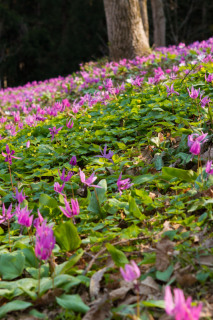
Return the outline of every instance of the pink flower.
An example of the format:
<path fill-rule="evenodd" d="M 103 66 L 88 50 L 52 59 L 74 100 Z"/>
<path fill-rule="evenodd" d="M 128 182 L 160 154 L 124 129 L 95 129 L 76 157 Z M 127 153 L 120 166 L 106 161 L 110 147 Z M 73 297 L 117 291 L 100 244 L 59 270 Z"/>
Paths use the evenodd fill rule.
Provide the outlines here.
<path fill-rule="evenodd" d="M 20 192 L 18 192 L 18 188 L 16 188 L 16 195 L 14 197 L 18 202 L 19 204 L 23 202 L 26 198 L 25 194 L 23 194 L 23 190 Z"/>
<path fill-rule="evenodd" d="M 211 169 L 212 163 L 213 162 L 208 160 L 206 166 L 206 170 L 205 170 L 207 174 L 208 174 L 212 175 L 213 173 L 213 169 Z"/>
<path fill-rule="evenodd" d="M 74 124 L 73 120 L 71 123 L 71 118 L 66 124 L 67 128 L 71 128 L 69 129 L 73 128 Z"/>
<path fill-rule="evenodd" d="M 168 315 L 176 317 L 175 318 L 175 320 L 199 320 L 200 314 L 202 308 L 202 304 L 200 302 L 200 304 L 196 306 L 192 306 L 191 304 L 192 300 L 189 296 L 186 301 L 182 290 L 180 289 L 174 289 L 174 301 L 173 299 L 171 291 L 170 286 L 165 287 L 165 310 Z"/>
<path fill-rule="evenodd" d="M 187 88 L 189 95 L 192 99 L 196 99 L 198 96 L 200 92 L 200 87 L 198 90 L 194 89 L 194 88 L 192 85 L 191 92 L 190 92 L 189 88 Z"/>
<path fill-rule="evenodd" d="M 30 227 L 32 224 L 33 218 L 33 214 L 31 217 L 30 214 L 32 211 L 33 210 L 28 210 L 28 207 L 27 206 L 23 208 L 22 207 L 21 209 L 19 204 L 16 208 L 15 212 L 18 217 L 18 223 L 26 227 Z"/>
<path fill-rule="evenodd" d="M 174 92 L 176 95 L 180 95 L 179 94 L 176 90 L 175 92 L 173 86 L 175 85 L 173 84 L 172 83 L 171 87 L 170 87 L 166 85 L 165 85 L 167 89 L 166 88 L 167 92 L 167 98 L 170 94 L 171 96 Z"/>
<path fill-rule="evenodd" d="M 95 178 L 95 173 L 94 171 L 88 179 L 85 179 L 85 175 L 81 169 L 80 170 L 80 178 L 82 183 L 87 185 L 89 187 L 101 188 L 101 186 L 94 185 L 92 184 L 97 178 L 96 176 Z"/>
<path fill-rule="evenodd" d="M 120 268 L 120 270 L 121 274 L 125 281 L 126 281 L 130 282 L 135 280 L 139 278 L 141 273 L 140 274 L 140 270 L 134 260 L 130 261 L 130 264 L 126 264 L 124 269 L 122 268 Z"/>
<path fill-rule="evenodd" d="M 62 185 L 62 186 L 57 182 L 54 183 L 54 188 L 55 192 L 59 193 L 60 194 L 64 195 L 62 192 L 64 188 L 65 184 L 65 181 Z"/>
<path fill-rule="evenodd" d="M 36 236 L 35 254 L 38 259 L 43 260 L 48 260 L 50 257 L 54 248 L 56 242 L 55 239 L 53 232 L 52 227 L 47 225 L 45 220 L 40 224 L 42 225 L 37 227 Z"/>
<path fill-rule="evenodd" d="M 59 206 L 60 209 L 64 214 L 66 216 L 69 218 L 73 218 L 72 217 L 79 214 L 80 212 L 78 201 L 77 199 L 71 199 L 71 203 L 72 209 L 71 209 L 68 201 L 64 198 L 65 208 L 65 210 L 63 207 Z"/>
<path fill-rule="evenodd" d="M 5 222 L 9 220 L 13 217 L 15 213 L 11 214 L 12 209 L 12 205 L 11 203 L 9 207 L 6 212 L 5 207 L 4 203 L 3 202 L 2 209 L 2 215 L 0 215 L 0 223 L 1 223 Z"/>
<path fill-rule="evenodd" d="M 30 146 L 30 141 L 28 140 L 26 144 L 26 148 L 29 148 Z"/>
<path fill-rule="evenodd" d="M 123 190 L 130 188 L 133 184 L 134 183 L 130 183 L 130 179 L 129 178 L 127 179 L 121 180 L 122 176 L 122 172 L 119 176 L 118 180 L 117 181 L 118 190 L 119 190 L 121 196 Z"/>
<path fill-rule="evenodd" d="M 60 179 L 64 182 L 68 182 L 71 178 L 73 176 L 74 172 L 69 171 L 66 177 L 65 174 L 65 168 L 63 168 L 62 173 L 62 175 L 59 170 L 58 168 L 58 172 Z"/>
<path fill-rule="evenodd" d="M 188 136 L 188 145 L 190 149 L 190 152 L 195 155 L 196 155 L 200 154 L 201 148 L 201 144 L 207 141 L 209 139 L 205 139 L 205 137 L 206 137 L 208 133 L 204 134 L 203 132 L 201 135 L 197 134 L 192 134 Z"/>
<path fill-rule="evenodd" d="M 12 158 L 19 159 L 21 158 L 13 156 L 15 153 L 15 152 L 13 149 L 11 152 L 8 145 L 6 145 L 6 155 L 3 151 L 2 154 L 5 158 L 5 162 L 8 162 L 11 166 L 12 164 Z"/>

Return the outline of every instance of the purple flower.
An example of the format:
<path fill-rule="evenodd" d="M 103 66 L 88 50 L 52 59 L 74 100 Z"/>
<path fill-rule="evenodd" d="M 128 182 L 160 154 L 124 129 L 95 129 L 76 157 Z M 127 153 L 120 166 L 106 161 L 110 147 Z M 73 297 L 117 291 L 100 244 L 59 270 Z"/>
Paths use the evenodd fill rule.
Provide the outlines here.
<path fill-rule="evenodd" d="M 26 148 L 29 148 L 30 146 L 30 141 L 28 140 L 26 144 Z"/>
<path fill-rule="evenodd" d="M 210 174 L 211 176 L 213 173 L 213 169 L 211 169 L 212 163 L 213 162 L 208 160 L 206 166 L 206 170 L 205 170 L 208 175 Z"/>
<path fill-rule="evenodd" d="M 40 226 L 42 225 L 42 223 L 44 220 L 39 210 L 37 211 L 38 213 L 38 218 L 34 219 L 34 220 L 33 224 L 36 229 Z"/>
<path fill-rule="evenodd" d="M 205 73 L 205 78 L 206 82 L 212 82 L 213 80 L 213 74 L 209 74 L 207 77 Z"/>
<path fill-rule="evenodd" d="M 166 88 L 167 92 L 167 98 L 170 94 L 171 96 L 174 92 L 176 95 L 180 95 L 179 94 L 176 90 L 175 92 L 173 86 L 175 85 L 173 84 L 172 83 L 171 87 L 170 87 L 166 85 L 165 85 L 167 89 Z"/>
<path fill-rule="evenodd" d="M 115 162 L 111 159 L 114 154 L 110 149 L 107 155 L 107 152 L 106 154 L 107 147 L 106 143 L 103 152 L 100 148 L 101 155 L 97 155 L 94 157 L 99 157 L 108 159 L 110 161 L 113 163 Z"/>
<path fill-rule="evenodd" d="M 21 192 L 18 192 L 18 188 L 16 188 L 16 195 L 12 197 L 15 197 L 13 198 L 17 200 L 19 204 L 23 202 L 26 198 L 25 194 L 21 194 L 23 193 L 23 189 Z"/>
<path fill-rule="evenodd" d="M 130 264 L 126 264 L 124 269 L 122 268 L 120 268 L 120 270 L 121 274 L 125 281 L 126 281 L 130 282 L 135 280 L 139 278 L 141 273 L 140 274 L 140 270 L 134 260 L 130 261 Z"/>
<path fill-rule="evenodd" d="M 13 217 L 15 213 L 11 214 L 12 208 L 12 204 L 10 204 L 9 208 L 6 210 L 8 211 L 6 211 L 4 203 L 3 202 L 2 209 L 2 215 L 0 215 L 0 223 L 1 223 L 5 222 L 9 220 Z"/>
<path fill-rule="evenodd" d="M 185 300 L 184 294 L 182 290 L 180 289 L 174 289 L 174 301 L 173 299 L 171 291 L 170 286 L 166 286 L 165 291 L 165 310 L 168 315 L 175 317 L 176 320 L 199 320 L 200 315 L 202 307 L 201 303 L 196 306 L 192 306 L 192 301 L 191 297 L 189 297 Z"/>
<path fill-rule="evenodd" d="M 190 92 L 189 88 L 187 88 L 189 95 L 192 99 L 196 99 L 198 96 L 200 92 L 200 87 L 198 90 L 194 89 L 194 88 L 192 85 L 191 92 Z"/>
<path fill-rule="evenodd" d="M 206 137 L 208 133 L 204 134 L 203 132 L 201 135 L 197 134 L 192 134 L 188 136 L 188 145 L 190 149 L 190 152 L 195 155 L 196 155 L 200 154 L 201 146 L 201 144 L 208 140 L 209 139 L 205 139 L 205 137 Z"/>
<path fill-rule="evenodd" d="M 58 172 L 60 179 L 64 182 L 68 182 L 71 178 L 73 176 L 74 172 L 69 171 L 66 177 L 65 174 L 65 168 L 63 168 L 62 173 L 62 175 L 59 170 L 58 168 Z"/>
<path fill-rule="evenodd" d="M 80 170 L 80 178 L 82 183 L 87 185 L 89 187 L 101 188 L 101 186 L 94 185 L 92 184 L 97 178 L 96 176 L 95 178 L 95 173 L 94 171 L 88 179 L 85 179 L 85 175 L 81 169 Z"/>
<path fill-rule="evenodd" d="M 41 225 L 37 227 L 36 236 L 35 253 L 36 257 L 40 260 L 48 260 L 50 257 L 54 248 L 56 242 L 55 239 L 53 232 L 52 227 L 47 225 L 45 219 Z"/>
<path fill-rule="evenodd" d="M 65 210 L 63 207 L 59 206 L 60 209 L 64 214 L 66 216 L 69 218 L 73 218 L 72 217 L 79 214 L 80 212 L 78 201 L 77 199 L 71 199 L 71 203 L 72 209 L 71 209 L 68 201 L 64 198 L 65 208 Z"/>
<path fill-rule="evenodd" d="M 202 98 L 202 95 L 200 95 L 200 103 L 202 108 L 204 108 L 206 105 L 207 104 L 211 102 L 211 101 L 212 100 L 207 97 Z"/>
<path fill-rule="evenodd" d="M 127 179 L 121 180 L 122 176 L 122 172 L 119 176 L 118 180 L 117 181 L 118 190 L 119 190 L 121 196 L 123 190 L 130 188 L 133 184 L 134 183 L 130 183 L 130 179 L 129 178 Z"/>
<path fill-rule="evenodd" d="M 15 152 L 13 149 L 11 152 L 8 145 L 6 145 L 6 155 L 3 151 L 2 154 L 5 158 L 5 162 L 8 162 L 10 166 L 11 164 L 12 166 L 12 158 L 19 159 L 21 158 L 13 156 L 15 153 Z"/>
<path fill-rule="evenodd" d="M 54 183 L 54 188 L 55 192 L 59 193 L 60 194 L 64 195 L 62 192 L 64 188 L 65 184 L 65 181 L 62 185 L 62 186 L 57 182 Z"/>
<path fill-rule="evenodd" d="M 51 141 L 53 140 L 55 136 L 63 127 L 64 126 L 60 127 L 57 129 L 56 127 L 50 128 L 49 129 L 52 136 Z"/>
<path fill-rule="evenodd" d="M 77 164 L 77 160 L 76 156 L 73 156 L 70 161 L 69 164 L 73 166 L 75 166 Z"/>
<path fill-rule="evenodd" d="M 26 227 L 30 227 L 32 224 L 33 218 L 33 214 L 31 217 L 30 214 L 32 211 L 33 210 L 28 210 L 28 207 L 27 206 L 23 208 L 22 207 L 21 209 L 19 204 L 16 208 L 15 212 L 18 217 L 18 223 Z"/>
<path fill-rule="evenodd" d="M 73 128 L 74 124 L 73 120 L 71 123 L 71 118 L 66 124 L 67 128 L 71 128 L 69 129 Z"/>

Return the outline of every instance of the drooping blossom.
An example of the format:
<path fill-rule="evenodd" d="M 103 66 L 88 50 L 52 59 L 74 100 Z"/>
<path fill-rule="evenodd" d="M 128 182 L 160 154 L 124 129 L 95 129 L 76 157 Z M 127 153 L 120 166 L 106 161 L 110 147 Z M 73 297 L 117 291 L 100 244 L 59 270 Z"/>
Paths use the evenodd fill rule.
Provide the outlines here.
<path fill-rule="evenodd" d="M 32 224 L 33 219 L 33 215 L 30 216 L 30 215 L 32 211 L 33 210 L 28 210 L 28 207 L 27 206 L 23 208 L 20 208 L 20 204 L 17 206 L 16 207 L 15 212 L 18 218 L 18 222 L 19 224 L 24 226 L 26 227 L 30 227 Z"/>
<path fill-rule="evenodd" d="M 205 73 L 205 78 L 206 82 L 213 82 L 213 74 L 209 74 L 208 77 Z"/>
<path fill-rule="evenodd" d="M 95 172 L 94 171 L 88 179 L 85 179 L 85 175 L 81 169 L 80 170 L 80 174 L 79 172 L 80 176 L 81 182 L 89 187 L 101 188 L 101 186 L 91 184 L 98 178 L 95 176 Z"/>
<path fill-rule="evenodd" d="M 192 99 L 197 99 L 199 95 L 200 91 L 200 87 L 198 90 L 194 89 L 194 88 L 192 85 L 191 92 L 190 92 L 189 88 L 187 88 L 189 95 Z"/>
<path fill-rule="evenodd" d="M 73 128 L 74 124 L 73 120 L 71 123 L 71 118 L 66 124 L 67 128 L 71 128 L 69 129 Z"/>
<path fill-rule="evenodd" d="M 54 188 L 55 192 L 59 193 L 60 194 L 64 195 L 62 192 L 64 188 L 65 184 L 65 181 L 62 185 L 62 186 L 57 182 L 54 183 Z"/>
<path fill-rule="evenodd" d="M 33 222 L 33 224 L 36 229 L 40 226 L 41 226 L 43 221 L 44 221 L 44 219 L 41 214 L 39 210 L 37 210 L 38 214 L 38 218 L 35 218 Z"/>
<path fill-rule="evenodd" d="M 2 154 L 5 158 L 5 162 L 8 162 L 11 166 L 12 164 L 12 158 L 19 159 L 21 158 L 13 156 L 15 153 L 14 149 L 13 151 L 12 149 L 11 152 L 8 145 L 6 145 L 6 155 L 3 151 Z"/>
<path fill-rule="evenodd" d="M 188 147 L 190 148 L 190 152 L 195 155 L 196 155 L 200 154 L 201 148 L 202 143 L 206 142 L 209 139 L 205 139 L 208 133 L 204 134 L 203 132 L 201 135 L 195 133 L 188 136 Z"/>
<path fill-rule="evenodd" d="M 66 217 L 71 218 L 74 216 L 78 215 L 80 212 L 78 201 L 77 199 L 71 199 L 71 208 L 69 203 L 64 197 L 65 209 L 63 207 L 59 206 L 60 210 L 63 212 Z"/>
<path fill-rule="evenodd" d="M 52 228 L 52 227 L 47 225 L 46 220 L 44 220 L 41 225 L 37 227 L 36 234 L 35 254 L 38 259 L 41 260 L 45 260 L 45 261 L 49 259 L 52 253 L 52 251 L 54 248 L 56 242 Z"/>
<path fill-rule="evenodd" d="M 172 295 L 170 286 L 166 286 L 165 291 L 165 310 L 168 315 L 172 316 L 177 320 L 199 320 L 201 311 L 202 309 L 202 304 L 200 303 L 196 306 L 192 306 L 192 299 L 193 298 L 189 297 L 185 300 L 184 294 L 182 290 L 180 289 L 174 289 L 174 300 Z"/>
<path fill-rule="evenodd" d="M 63 128 L 63 127 L 64 126 L 60 127 L 57 129 L 56 127 L 50 128 L 49 128 L 51 135 L 52 135 L 51 140 L 52 141 L 57 133 Z"/>
<path fill-rule="evenodd" d="M 77 160 L 76 156 L 73 156 L 70 161 L 69 164 L 73 166 L 75 166 L 77 164 Z"/>
<path fill-rule="evenodd" d="M 172 84 L 170 88 L 168 85 L 164 85 L 166 86 L 167 94 L 167 98 L 170 94 L 171 96 L 174 92 L 177 96 L 178 95 L 180 94 L 176 91 L 175 91 L 173 87 L 174 87 L 174 84 Z"/>
<path fill-rule="evenodd" d="M 114 155 L 113 151 L 109 150 L 108 154 L 106 153 L 107 147 L 106 143 L 103 152 L 100 147 L 100 149 L 101 155 L 96 155 L 95 157 L 105 158 L 112 162 L 113 163 L 115 162 L 112 160 L 112 156 Z"/>
<path fill-rule="evenodd" d="M 14 188 L 16 189 L 16 193 L 14 197 L 13 195 L 14 199 L 16 199 L 17 200 L 19 204 L 23 202 L 26 198 L 25 194 L 23 194 L 23 190 L 20 191 L 22 192 L 18 192 L 18 188 Z"/>
<path fill-rule="evenodd" d="M 124 269 L 122 268 L 120 268 L 120 270 L 121 274 L 125 281 L 130 282 L 131 282 L 139 278 L 141 274 L 140 271 L 140 270 L 135 262 L 136 261 L 132 261 L 134 260 L 130 261 L 130 264 L 126 264 Z"/>
<path fill-rule="evenodd" d="M 117 181 L 118 190 L 119 190 L 121 196 L 123 190 L 130 188 L 133 184 L 134 183 L 130 183 L 130 179 L 129 178 L 122 180 L 121 181 L 122 176 L 122 172 L 119 176 L 119 177 Z"/>
<path fill-rule="evenodd" d="M 65 168 L 63 168 L 62 173 L 62 175 L 59 170 L 58 168 L 58 172 L 60 179 L 64 182 L 68 182 L 71 178 L 73 176 L 74 172 L 69 171 L 67 174 L 67 176 L 65 176 Z"/>
<path fill-rule="evenodd" d="M 207 104 L 211 102 L 211 101 L 212 100 L 207 97 L 202 98 L 202 93 L 200 96 L 200 103 L 202 108 L 204 108 L 206 105 Z"/>
<path fill-rule="evenodd" d="M 213 169 L 211 169 L 212 163 L 213 162 L 208 160 L 206 165 L 206 169 L 205 170 L 208 175 L 212 175 L 213 173 Z"/>
<path fill-rule="evenodd" d="M 12 209 L 12 205 L 11 203 L 9 207 L 6 211 L 5 206 L 3 202 L 2 209 L 2 215 L 0 215 L 0 224 L 5 222 L 9 220 L 13 217 L 15 213 L 11 213 Z"/>

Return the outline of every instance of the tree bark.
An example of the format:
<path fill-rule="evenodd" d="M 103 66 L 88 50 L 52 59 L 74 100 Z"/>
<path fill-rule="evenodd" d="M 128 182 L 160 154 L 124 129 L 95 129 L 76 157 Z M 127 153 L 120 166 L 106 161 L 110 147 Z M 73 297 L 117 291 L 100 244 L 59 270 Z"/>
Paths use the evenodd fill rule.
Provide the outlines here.
<path fill-rule="evenodd" d="M 136 56 L 140 56 L 149 53 L 149 44 L 143 27 L 141 15 L 140 10 L 139 0 L 104 0 L 104 5 L 107 24 L 107 28 L 109 45 L 109 51 L 110 59 L 117 61 L 124 58 L 132 59 Z"/>
<path fill-rule="evenodd" d="M 147 39 L 147 40 L 149 44 L 149 23 L 148 19 L 147 4 L 147 0 L 139 0 L 141 16 L 142 17 L 142 21 L 144 29 Z"/>
<path fill-rule="evenodd" d="M 161 0 L 151 0 L 152 12 L 153 21 L 154 31 L 154 46 L 156 47 L 165 46 L 166 42 L 165 40 L 166 38 L 166 20 L 163 7 L 163 1 Z"/>

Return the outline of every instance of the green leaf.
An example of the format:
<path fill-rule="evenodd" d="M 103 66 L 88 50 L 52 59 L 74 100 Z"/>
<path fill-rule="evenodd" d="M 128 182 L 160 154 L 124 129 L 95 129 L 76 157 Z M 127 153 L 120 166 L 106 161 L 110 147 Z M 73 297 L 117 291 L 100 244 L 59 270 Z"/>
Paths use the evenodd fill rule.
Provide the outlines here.
<path fill-rule="evenodd" d="M 56 200 L 45 194 L 41 194 L 39 200 L 39 207 L 44 206 L 46 206 L 52 209 L 56 208 L 57 206 L 58 208 L 58 204 Z"/>
<path fill-rule="evenodd" d="M 148 301 L 141 301 L 142 304 L 147 307 L 155 307 L 163 309 L 165 309 L 165 301 L 163 300 L 150 300 Z"/>
<path fill-rule="evenodd" d="M 76 256 L 76 254 L 71 257 L 70 260 L 65 262 L 61 264 L 56 267 L 56 273 L 59 272 L 60 274 L 64 274 L 69 273 L 70 269 L 79 261 L 82 256 L 84 252 L 83 250 L 78 254 Z"/>
<path fill-rule="evenodd" d="M 37 257 L 35 256 L 35 252 L 33 248 L 32 247 L 29 247 L 25 248 L 21 250 L 23 253 L 25 257 L 25 267 L 38 267 L 39 264 L 38 261 Z"/>
<path fill-rule="evenodd" d="M 198 177 L 197 173 L 191 170 L 185 170 L 176 168 L 168 167 L 163 167 L 162 169 L 162 173 L 164 178 L 169 180 L 172 178 L 177 178 L 180 180 L 181 180 L 193 183 L 197 178 Z"/>
<path fill-rule="evenodd" d="M 98 186 L 101 186 L 101 188 L 96 188 L 94 192 L 92 192 L 89 205 L 87 209 L 92 212 L 97 213 L 95 214 L 100 214 L 102 213 L 101 208 L 101 204 L 106 201 L 107 197 L 106 196 L 107 187 L 107 183 L 105 179 L 102 179 L 98 184 Z M 95 192 L 96 191 L 98 199 L 98 203 Z"/>
<path fill-rule="evenodd" d="M 4 253 L 0 255 L 0 275 L 1 273 L 3 279 L 7 280 L 11 280 L 16 278 L 22 274 L 24 268 L 25 262 L 25 258 L 23 252 L 19 251 L 14 251 L 16 252 L 8 253 Z"/>
<path fill-rule="evenodd" d="M 167 282 L 170 278 L 173 272 L 173 268 L 174 269 L 172 265 L 170 265 L 164 272 L 156 271 L 156 277 L 159 281 L 160 280 L 164 282 Z"/>
<path fill-rule="evenodd" d="M 136 203 L 134 198 L 130 196 L 129 197 L 129 209 L 130 213 L 132 213 L 134 217 L 139 218 L 137 219 L 143 220 L 145 217 L 141 212 L 138 207 Z"/>
<path fill-rule="evenodd" d="M 68 251 L 73 251 L 77 249 L 80 246 L 81 240 L 79 236 L 76 228 L 73 223 L 69 220 L 67 222 L 59 224 L 54 230 L 54 234 L 56 238 L 56 242 L 60 245 L 61 249 Z"/>
<path fill-rule="evenodd" d="M 111 255 L 113 260 L 118 267 L 124 267 L 126 263 L 127 265 L 129 262 L 124 253 L 120 250 L 116 248 L 112 245 L 108 243 L 107 242 L 106 247 L 108 251 Z"/>
<path fill-rule="evenodd" d="M 133 180 L 134 185 L 139 185 L 147 182 L 150 181 L 154 180 L 157 177 L 154 175 L 150 174 L 146 174 L 144 175 L 138 176 L 135 178 Z"/>
<path fill-rule="evenodd" d="M 76 294 L 77 295 L 70 295 L 64 294 L 61 296 L 56 298 L 58 304 L 65 309 L 72 310 L 76 312 L 79 312 L 84 313 L 88 312 L 90 308 L 83 302 L 80 296 Z"/>
<path fill-rule="evenodd" d="M 12 311 L 16 311 L 25 309 L 33 305 L 32 304 L 32 303 L 27 302 L 19 300 L 15 300 L 13 301 L 3 305 L 4 306 L 0 307 L 0 317 L 2 317 L 8 313 Z"/>

